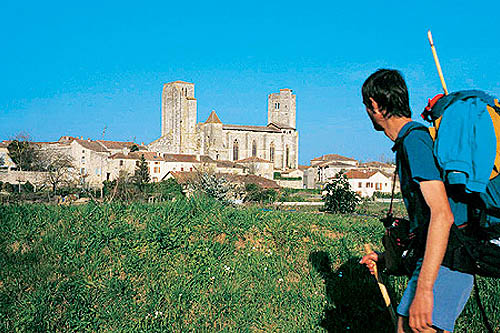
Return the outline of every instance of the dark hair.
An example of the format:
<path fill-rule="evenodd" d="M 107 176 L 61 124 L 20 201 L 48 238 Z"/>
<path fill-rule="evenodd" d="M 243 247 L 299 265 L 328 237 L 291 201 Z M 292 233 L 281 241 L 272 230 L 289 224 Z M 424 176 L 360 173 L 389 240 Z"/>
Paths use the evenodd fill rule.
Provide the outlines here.
<path fill-rule="evenodd" d="M 401 117 L 407 117 L 411 118 L 411 111 L 409 105 L 409 98 L 407 86 L 400 72 L 396 70 L 384 69 L 379 69 L 367 78 L 362 87 L 363 104 L 370 109 L 372 109 L 372 104 L 369 98 L 373 98 L 381 110 L 386 110 L 388 117 L 394 116 Z"/>

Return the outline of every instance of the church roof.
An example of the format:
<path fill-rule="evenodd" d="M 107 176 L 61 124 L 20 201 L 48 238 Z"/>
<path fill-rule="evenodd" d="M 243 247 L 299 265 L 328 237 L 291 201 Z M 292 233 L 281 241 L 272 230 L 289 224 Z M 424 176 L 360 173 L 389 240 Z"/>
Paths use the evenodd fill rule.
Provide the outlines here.
<path fill-rule="evenodd" d="M 296 129 L 288 125 L 278 123 L 274 122 L 272 122 L 268 124 L 268 128 L 269 127 L 273 126 L 279 129 Z"/>
<path fill-rule="evenodd" d="M 247 131 L 264 132 L 281 133 L 281 131 L 277 129 L 268 127 L 266 126 L 262 126 L 242 125 L 237 125 L 223 124 L 223 129 L 226 130 L 232 130 Z"/>
<path fill-rule="evenodd" d="M 205 122 L 205 124 L 208 123 L 222 123 L 218 117 L 215 111 L 213 109 L 212 111 L 208 118 Z"/>

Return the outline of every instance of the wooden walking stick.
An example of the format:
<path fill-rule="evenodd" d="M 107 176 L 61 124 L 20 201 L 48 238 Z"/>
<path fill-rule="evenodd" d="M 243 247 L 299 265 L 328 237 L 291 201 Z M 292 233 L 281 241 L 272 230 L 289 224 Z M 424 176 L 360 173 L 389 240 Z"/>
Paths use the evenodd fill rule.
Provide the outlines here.
<path fill-rule="evenodd" d="M 444 92 L 445 95 L 449 94 L 448 93 L 447 87 L 445 82 L 444 77 L 439 60 L 437 54 L 436 49 L 434 45 L 431 31 L 429 29 L 428 34 L 428 38 L 431 48 L 438 73 Z"/>
<path fill-rule="evenodd" d="M 389 295 L 386 287 L 382 282 L 380 276 L 379 276 L 376 263 L 374 263 L 374 274 L 373 274 L 377 282 L 379 288 L 383 297 L 386 307 L 388 310 L 391 317 L 392 322 L 395 328 L 397 327 L 397 318 L 393 307 L 391 303 Z M 373 252 L 370 245 L 368 244 L 364 244 L 366 254 Z"/>

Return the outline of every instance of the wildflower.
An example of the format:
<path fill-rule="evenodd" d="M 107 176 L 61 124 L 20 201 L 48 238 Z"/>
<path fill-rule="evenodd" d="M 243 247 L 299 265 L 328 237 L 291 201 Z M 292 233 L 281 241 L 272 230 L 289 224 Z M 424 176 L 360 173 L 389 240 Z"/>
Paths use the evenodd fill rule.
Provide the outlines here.
<path fill-rule="evenodd" d="M 278 282 L 283 282 L 283 280 L 284 279 L 280 278 L 279 277 Z"/>

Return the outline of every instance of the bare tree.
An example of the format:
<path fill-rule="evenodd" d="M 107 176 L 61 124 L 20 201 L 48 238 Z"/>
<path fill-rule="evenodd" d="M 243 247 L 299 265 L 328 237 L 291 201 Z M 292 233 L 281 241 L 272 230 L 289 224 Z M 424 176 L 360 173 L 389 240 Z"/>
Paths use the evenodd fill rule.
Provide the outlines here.
<path fill-rule="evenodd" d="M 39 154 L 40 169 L 46 172 L 46 180 L 52 187 L 54 193 L 61 184 L 67 184 L 71 182 L 74 178 L 74 171 L 73 158 L 65 152 L 58 150 L 51 149 L 41 150 Z"/>

